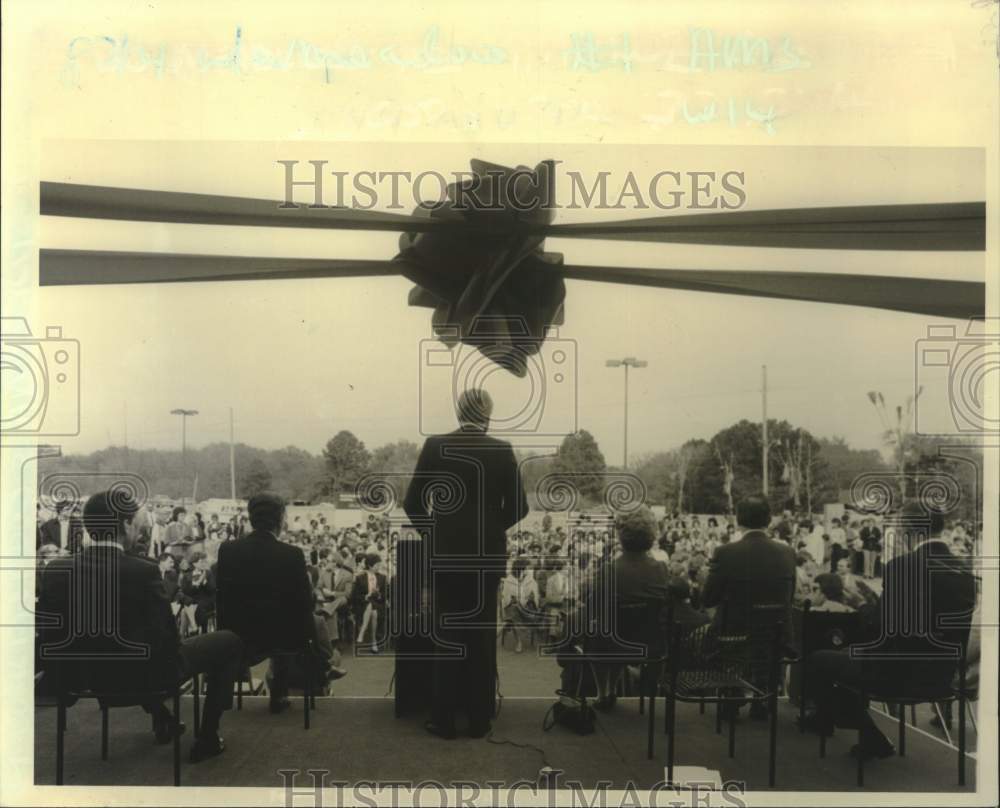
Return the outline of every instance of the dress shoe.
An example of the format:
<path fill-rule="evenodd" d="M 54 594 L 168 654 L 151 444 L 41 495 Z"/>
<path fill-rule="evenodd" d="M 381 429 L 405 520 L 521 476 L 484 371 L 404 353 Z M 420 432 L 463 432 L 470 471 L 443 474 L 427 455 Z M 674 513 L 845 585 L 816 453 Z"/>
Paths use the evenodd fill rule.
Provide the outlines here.
<path fill-rule="evenodd" d="M 800 729 L 823 736 L 829 737 L 834 734 L 834 727 L 833 720 L 822 718 L 816 713 L 807 713 L 799 724 Z"/>
<path fill-rule="evenodd" d="M 191 749 L 190 758 L 190 763 L 198 763 L 202 761 L 219 755 L 224 751 L 225 747 L 223 738 L 216 733 L 211 733 L 200 736 L 195 742 Z"/>
<path fill-rule="evenodd" d="M 486 737 L 492 730 L 491 722 L 487 721 L 486 722 L 470 724 L 469 731 L 469 735 L 471 738 L 478 739 Z"/>
<path fill-rule="evenodd" d="M 272 714 L 279 714 L 290 708 L 290 700 L 287 698 L 281 698 L 279 699 L 271 699 L 269 703 L 269 709 Z"/>
<path fill-rule="evenodd" d="M 765 721 L 769 719 L 770 715 L 768 708 L 765 704 L 758 702 L 753 702 L 750 707 L 749 714 L 751 720 L 758 721 Z"/>
<path fill-rule="evenodd" d="M 343 668 L 332 664 L 328 666 L 326 673 L 326 678 L 328 682 L 331 682 L 337 680 L 346 676 L 348 672 Z"/>
<path fill-rule="evenodd" d="M 432 721 L 426 721 L 424 725 L 425 730 L 429 733 L 445 740 L 454 740 L 457 736 L 456 729 L 452 726 L 448 726 L 440 725 Z"/>
<path fill-rule="evenodd" d="M 155 740 L 157 744 L 164 745 L 170 743 L 174 738 L 174 718 L 168 711 L 166 713 L 155 718 L 153 722 Z M 180 722 L 177 735 L 183 735 L 186 729 L 184 722 Z"/>

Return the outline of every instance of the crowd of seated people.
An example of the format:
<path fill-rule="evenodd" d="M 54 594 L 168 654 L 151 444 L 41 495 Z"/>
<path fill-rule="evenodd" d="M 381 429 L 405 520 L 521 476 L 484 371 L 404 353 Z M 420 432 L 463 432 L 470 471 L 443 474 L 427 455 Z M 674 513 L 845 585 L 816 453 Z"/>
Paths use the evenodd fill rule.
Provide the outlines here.
<path fill-rule="evenodd" d="M 744 543 L 751 532 L 786 550 L 792 604 L 828 612 L 844 612 L 877 607 L 881 587 L 878 578 L 883 568 L 880 524 L 871 517 L 835 519 L 821 527 L 819 520 L 788 512 L 752 526 L 728 517 L 669 514 L 658 521 L 647 508 L 615 518 L 582 515 L 562 526 L 543 525 L 541 530 L 516 529 L 508 535 L 508 574 L 500 585 L 498 628 L 512 630 L 519 653 L 531 632 L 540 632 L 549 646 L 566 642 L 592 597 L 613 579 L 620 597 L 655 595 L 673 604 L 675 619 L 689 629 L 704 627 L 718 614 L 727 546 Z M 387 611 L 394 584 L 394 549 L 399 536 L 388 519 L 370 516 L 366 523 L 335 529 L 320 516 L 274 526 L 274 537 L 301 554 L 310 613 L 321 626 L 313 632 L 335 677 L 344 674 L 338 663 L 344 641 L 367 645 L 376 653 L 386 646 Z M 181 638 L 208 634 L 219 628 L 232 628 L 218 620 L 219 562 L 224 546 L 257 533 L 247 514 L 224 521 L 212 513 L 208 520 L 180 508 L 143 508 L 132 516 L 126 554 L 153 561 Z M 90 543 L 75 506 L 63 503 L 51 519 L 39 511 L 38 575 L 52 562 L 78 554 Z M 972 554 L 977 530 L 965 523 L 953 522 L 943 528 L 939 538 L 957 558 Z M 614 703 L 614 685 L 622 671 L 609 669 L 598 678 L 596 696 L 603 707 Z M 271 587 L 268 568 L 256 585 L 260 593 Z"/>
<path fill-rule="evenodd" d="M 313 614 L 324 624 L 317 633 L 319 649 L 326 657 L 331 680 L 345 674 L 339 663 L 344 643 L 366 634 L 374 650 L 384 647 L 387 626 L 385 612 L 389 598 L 392 552 L 398 533 L 389 530 L 388 520 L 372 518 L 366 523 L 335 530 L 320 516 L 294 531 L 287 522 L 275 532 L 282 543 L 298 551 L 304 560 Z M 189 512 L 182 506 L 168 507 L 149 505 L 138 508 L 131 520 L 134 535 L 125 554 L 152 562 L 162 583 L 163 592 L 181 639 L 209 633 L 217 628 L 218 562 L 221 547 L 254 533 L 248 512 L 223 520 L 213 513 L 206 524 L 200 513 Z M 45 567 L 53 560 L 74 557 L 92 544 L 82 527 L 81 508 L 76 502 L 58 503 L 54 517 L 38 508 L 38 592 Z M 257 589 L 263 594 L 275 585 L 276 572 L 267 570 Z"/>
<path fill-rule="evenodd" d="M 881 608 L 883 560 L 881 544 L 873 545 L 873 536 L 881 543 L 882 525 L 874 517 L 835 519 L 817 533 L 818 521 L 786 513 L 772 519 L 765 501 L 752 499 L 740 504 L 747 510 L 736 526 L 730 519 L 669 516 L 657 522 L 646 508 L 622 516 L 604 529 L 566 530 L 549 525 L 538 534 L 523 529 L 510 535 L 508 575 L 501 585 L 499 625 L 513 628 L 520 652 L 524 633 L 541 627 L 553 648 L 576 642 L 579 652 L 584 654 L 585 638 L 571 635 L 593 594 L 606 588 L 608 579 L 615 578 L 619 599 L 650 592 L 649 583 L 673 606 L 676 622 L 687 630 L 710 631 L 721 626 L 722 605 L 737 579 L 756 578 L 750 589 L 761 602 L 785 599 L 786 606 L 783 650 L 794 651 L 791 610 L 808 604 L 813 611 L 835 613 L 864 612 L 867 620 Z M 613 705 L 616 684 L 624 674 L 634 682 L 639 670 L 589 664 L 587 676 L 581 677 L 579 666 L 565 665 L 562 671 L 561 691 L 594 697 L 599 708 Z M 960 564 L 972 552 L 975 530 L 956 521 L 941 531 L 940 539 Z M 878 756 L 890 749 L 881 737 L 869 732 L 863 754 Z M 788 585 L 766 597 L 761 594 L 780 578 Z M 766 718 L 762 705 L 751 705 L 751 718 Z M 895 554 L 905 554 L 909 548 L 899 547 Z M 644 570 L 639 576 L 623 570 Z"/>

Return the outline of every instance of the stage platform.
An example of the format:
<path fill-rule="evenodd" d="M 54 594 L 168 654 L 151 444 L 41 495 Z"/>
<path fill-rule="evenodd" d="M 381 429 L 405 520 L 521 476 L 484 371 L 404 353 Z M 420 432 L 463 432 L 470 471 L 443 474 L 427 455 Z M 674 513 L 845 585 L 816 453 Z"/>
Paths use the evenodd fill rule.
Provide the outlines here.
<path fill-rule="evenodd" d="M 505 697 L 491 740 L 442 741 L 425 734 L 420 717 L 395 719 L 391 698 L 338 696 L 318 699 L 310 731 L 303 729 L 301 699 L 293 699 L 293 709 L 277 716 L 269 714 L 266 697 L 245 698 L 243 710 L 226 713 L 222 728 L 228 747 L 221 757 L 195 765 L 188 764 L 192 703 L 186 696 L 181 709 L 189 730 L 183 740 L 182 786 L 282 787 L 278 769 L 301 769 L 300 785 L 309 786 L 306 769 L 328 770 L 328 779 L 355 783 L 361 781 L 515 782 L 536 780 L 544 765 L 564 771 L 562 777 L 592 787 L 603 779 L 622 787 L 630 781 L 640 789 L 664 780 L 666 741 L 659 709 L 655 760 L 648 761 L 645 750 L 645 722 L 634 699 L 621 700 L 612 712 L 600 714 L 597 733 L 582 738 L 560 727 L 544 733 L 541 722 L 553 698 Z M 66 785 L 170 785 L 172 781 L 171 747 L 154 745 L 148 717 L 138 708 L 112 709 L 109 761 L 100 760 L 100 713 L 94 702 L 82 702 L 68 711 L 65 772 Z M 715 734 L 712 707 L 702 716 L 695 705 L 678 705 L 678 765 L 694 765 L 719 770 L 723 780 L 744 781 L 749 792 L 767 789 L 767 724 L 742 718 L 738 721 L 735 758 L 727 757 L 727 736 Z M 819 759 L 817 736 L 800 734 L 794 724 L 795 707 L 782 701 L 779 719 L 777 789 L 788 791 L 855 791 L 855 762 L 848 752 L 855 734 L 841 730 L 828 743 L 826 759 Z M 906 756 L 871 762 L 866 768 L 866 791 L 958 792 L 956 752 L 924 731 L 908 726 Z M 35 782 L 40 785 L 55 783 L 55 708 L 37 706 L 35 730 Z M 977 761 L 969 755 L 966 792 L 974 790 Z M 882 716 L 877 718 L 889 736 L 894 738 L 894 723 Z"/>

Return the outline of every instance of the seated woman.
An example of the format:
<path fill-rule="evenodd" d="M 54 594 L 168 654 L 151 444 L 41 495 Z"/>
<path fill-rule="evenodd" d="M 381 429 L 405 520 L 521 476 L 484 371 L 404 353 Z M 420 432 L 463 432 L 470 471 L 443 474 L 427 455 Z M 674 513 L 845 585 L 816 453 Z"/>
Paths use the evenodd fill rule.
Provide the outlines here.
<path fill-rule="evenodd" d="M 500 632 L 509 627 L 513 630 L 516 642 L 515 653 L 523 652 L 522 634 L 540 623 L 541 614 L 538 607 L 540 599 L 536 582 L 527 572 L 530 563 L 523 556 L 514 559 L 511 565 L 510 572 L 503 582 L 501 594 L 501 605 L 503 616 L 503 625 Z"/>
<path fill-rule="evenodd" d="M 649 555 L 656 533 L 656 523 L 651 511 L 644 506 L 633 511 L 618 515 L 616 529 L 622 554 L 602 565 L 589 586 L 585 587 L 579 607 L 568 619 L 568 624 L 577 634 L 569 640 L 569 654 L 562 656 L 562 692 L 572 697 L 597 695 L 596 706 L 604 708 L 612 706 L 615 700 L 615 690 L 624 670 L 624 664 L 599 662 L 600 655 L 622 648 L 620 640 L 631 642 L 645 627 L 625 620 L 641 620 L 642 609 L 617 608 L 659 603 L 665 608 L 669 597 L 670 581 L 667 566 Z M 608 601 L 612 600 L 616 608 L 609 609 Z M 579 662 L 573 660 L 573 655 L 581 657 Z M 605 624 L 609 617 L 614 622 Z"/>

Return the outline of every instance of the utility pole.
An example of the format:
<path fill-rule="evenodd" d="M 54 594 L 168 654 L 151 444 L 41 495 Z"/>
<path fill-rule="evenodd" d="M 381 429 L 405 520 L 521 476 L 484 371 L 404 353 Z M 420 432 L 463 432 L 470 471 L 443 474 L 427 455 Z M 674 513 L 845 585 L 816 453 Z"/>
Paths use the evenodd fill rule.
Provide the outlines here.
<path fill-rule="evenodd" d="M 123 402 L 123 432 L 124 454 L 124 460 L 125 470 L 128 471 L 128 458 L 129 460 L 127 421 L 127 402 Z"/>
<path fill-rule="evenodd" d="M 233 408 L 229 407 L 230 425 L 230 452 L 229 457 L 231 485 L 231 499 L 236 500 L 235 471 L 234 438 L 234 415 Z"/>
<path fill-rule="evenodd" d="M 769 446 L 768 429 L 767 404 L 767 366 L 762 364 L 762 386 L 761 390 L 762 394 L 762 492 L 766 498 L 769 492 L 768 459 Z"/>
<path fill-rule="evenodd" d="M 634 357 L 627 357 L 623 359 L 612 359 L 606 360 L 606 367 L 617 367 L 624 366 L 625 371 L 624 378 L 624 447 L 623 468 L 628 469 L 628 389 L 629 367 L 640 368 L 647 367 L 648 362 L 644 360 L 640 360 Z"/>
<path fill-rule="evenodd" d="M 198 410 L 178 408 L 171 411 L 171 414 L 181 416 L 182 424 L 182 472 L 186 474 L 187 469 L 186 454 L 186 422 L 187 418 L 198 414 Z"/>

